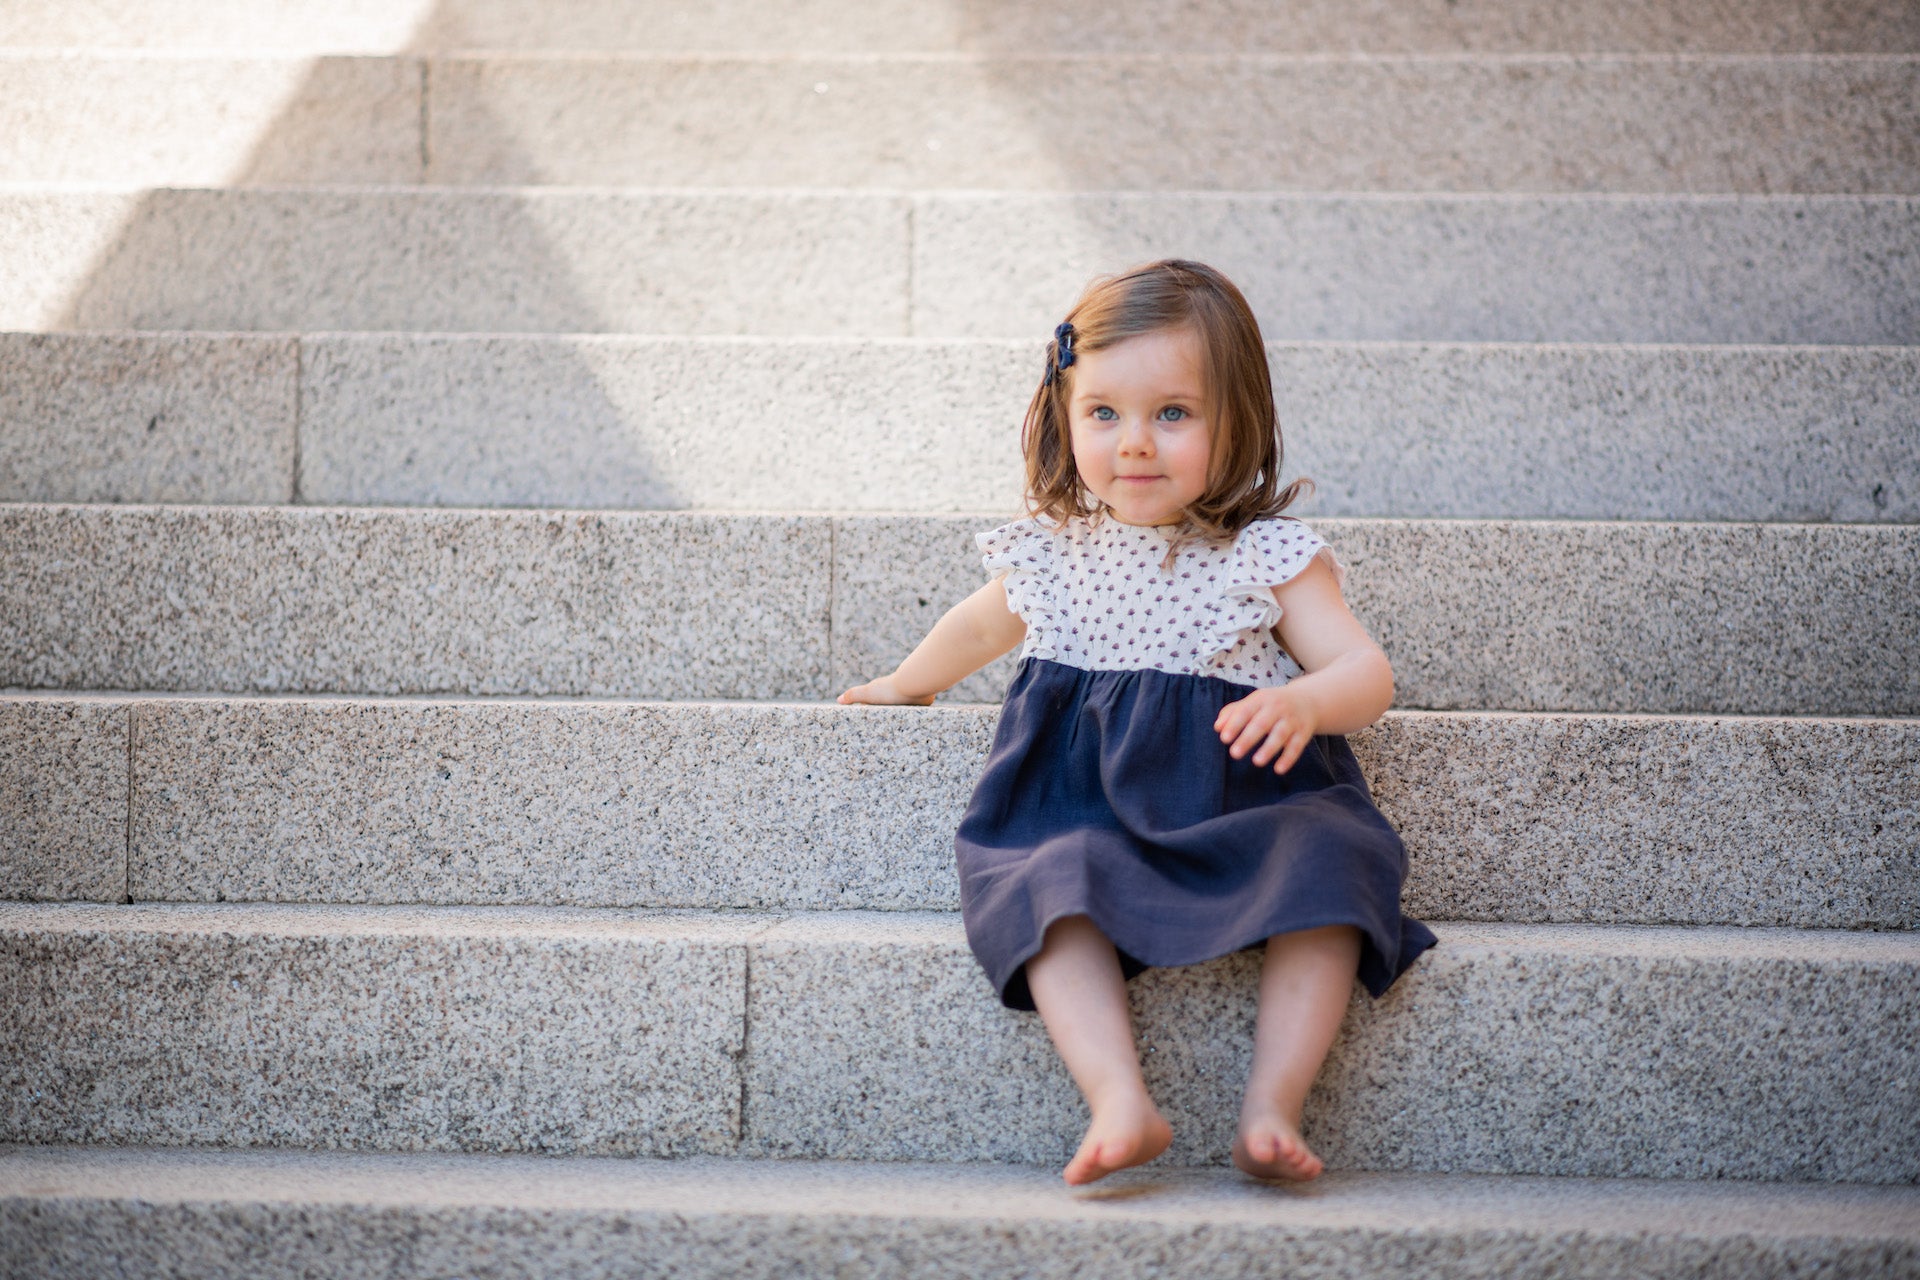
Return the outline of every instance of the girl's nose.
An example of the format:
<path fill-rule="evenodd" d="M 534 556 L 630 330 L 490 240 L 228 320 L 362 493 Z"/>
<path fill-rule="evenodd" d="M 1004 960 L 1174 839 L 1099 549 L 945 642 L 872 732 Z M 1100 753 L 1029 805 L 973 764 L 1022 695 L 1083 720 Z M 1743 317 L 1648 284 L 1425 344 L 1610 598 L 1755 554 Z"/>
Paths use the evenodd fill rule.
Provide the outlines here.
<path fill-rule="evenodd" d="M 1133 420 L 1123 427 L 1120 439 L 1121 452 L 1131 455 L 1149 456 L 1153 453 L 1152 433 L 1143 422 Z"/>

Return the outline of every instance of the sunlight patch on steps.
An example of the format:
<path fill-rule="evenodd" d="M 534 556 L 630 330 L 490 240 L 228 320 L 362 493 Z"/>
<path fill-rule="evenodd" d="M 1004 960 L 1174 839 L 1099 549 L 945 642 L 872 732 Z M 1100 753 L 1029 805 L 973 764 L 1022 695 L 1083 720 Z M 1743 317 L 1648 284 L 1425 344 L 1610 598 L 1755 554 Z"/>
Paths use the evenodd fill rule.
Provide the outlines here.
<path fill-rule="evenodd" d="M 439 0 L 137 0 L 9 0 L 0 6 L 0 47 L 123 49 L 321 53 L 396 53 L 411 47 Z"/>

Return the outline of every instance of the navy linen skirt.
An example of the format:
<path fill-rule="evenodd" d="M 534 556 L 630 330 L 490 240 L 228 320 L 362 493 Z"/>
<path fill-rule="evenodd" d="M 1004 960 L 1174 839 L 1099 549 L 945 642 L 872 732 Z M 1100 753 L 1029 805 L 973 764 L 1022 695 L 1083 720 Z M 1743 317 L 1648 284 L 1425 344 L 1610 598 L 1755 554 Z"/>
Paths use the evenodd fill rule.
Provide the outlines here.
<path fill-rule="evenodd" d="M 1230 756 L 1212 726 L 1221 708 L 1252 690 L 1224 680 L 1150 670 L 1089 670 L 1029 657 L 1009 689 L 989 759 L 955 837 L 963 912 L 970 945 L 1006 1006 L 1033 1010 L 1024 970 L 1052 921 L 1086 914 L 1114 944 L 1129 980 L 1147 967 L 1187 965 L 1223 956 L 1282 933 L 1335 924 L 1357 926 L 1364 935 L 1358 977 L 1376 998 L 1436 940 L 1432 932 L 1399 909 L 1407 856 L 1397 834 L 1375 807 L 1357 763 L 1342 736 L 1317 737 L 1285 776 Z"/>

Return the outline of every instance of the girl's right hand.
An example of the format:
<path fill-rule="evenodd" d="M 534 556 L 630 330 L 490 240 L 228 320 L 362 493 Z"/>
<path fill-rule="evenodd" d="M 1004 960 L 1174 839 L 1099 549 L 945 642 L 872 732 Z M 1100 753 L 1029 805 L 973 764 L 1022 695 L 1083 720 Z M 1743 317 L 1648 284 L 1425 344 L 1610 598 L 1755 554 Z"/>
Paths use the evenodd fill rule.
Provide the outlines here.
<path fill-rule="evenodd" d="M 1025 633 L 1025 623 L 1008 607 L 1002 578 L 996 578 L 947 611 L 915 649 L 888 675 L 844 691 L 837 700 L 842 704 L 932 705 L 936 691 L 944 690 L 1014 647 Z M 900 687 L 903 674 L 907 688 L 929 692 L 908 694 Z"/>
<path fill-rule="evenodd" d="M 1271 762 L 1276 774 L 1285 774 L 1320 730 L 1317 708 L 1296 682 L 1261 689 L 1225 706 L 1217 716 L 1214 727 L 1234 759 L 1241 759 L 1253 752 L 1252 763 L 1263 768 Z"/>
<path fill-rule="evenodd" d="M 934 695 L 928 694 L 910 698 L 899 691 L 891 674 L 848 689 L 838 696 L 839 704 L 909 705 L 930 706 L 934 701 Z"/>

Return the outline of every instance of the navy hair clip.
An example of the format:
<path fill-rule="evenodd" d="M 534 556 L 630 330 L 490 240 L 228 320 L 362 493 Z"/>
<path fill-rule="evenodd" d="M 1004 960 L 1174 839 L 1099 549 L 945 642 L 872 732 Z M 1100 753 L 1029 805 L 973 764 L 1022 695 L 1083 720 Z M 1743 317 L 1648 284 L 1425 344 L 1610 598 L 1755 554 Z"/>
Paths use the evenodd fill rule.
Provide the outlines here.
<path fill-rule="evenodd" d="M 1062 322 L 1055 330 L 1055 353 L 1049 361 L 1044 382 L 1051 386 L 1056 380 L 1060 372 L 1074 365 L 1076 357 L 1073 348 L 1074 328 L 1071 322 Z"/>

